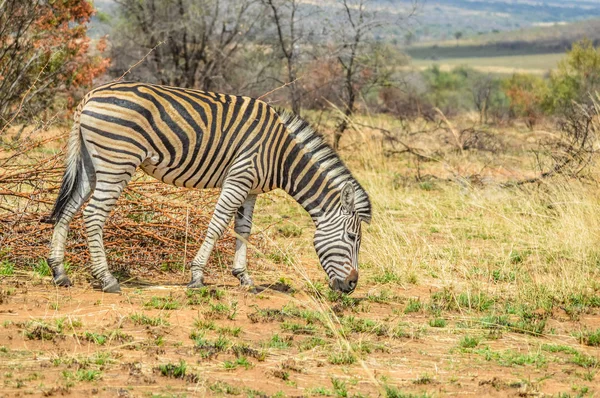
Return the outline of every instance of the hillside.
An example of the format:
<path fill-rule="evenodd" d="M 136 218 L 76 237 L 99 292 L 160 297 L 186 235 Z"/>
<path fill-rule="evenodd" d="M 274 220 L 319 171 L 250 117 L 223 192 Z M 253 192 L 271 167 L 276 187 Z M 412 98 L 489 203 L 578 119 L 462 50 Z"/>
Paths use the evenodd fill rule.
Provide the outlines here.
<path fill-rule="evenodd" d="M 526 0 L 433 0 L 420 3 L 420 11 L 416 18 L 416 23 L 411 29 L 411 34 L 404 37 L 411 41 L 453 40 L 455 32 L 460 32 L 465 36 L 476 36 L 482 34 L 519 30 L 544 25 L 573 22 L 600 17 L 600 2 L 595 0 L 571 0 L 567 2 L 562 2 L 551 0 L 532 1 Z M 391 2 L 397 4 L 407 2 L 403 0 L 399 2 Z"/>

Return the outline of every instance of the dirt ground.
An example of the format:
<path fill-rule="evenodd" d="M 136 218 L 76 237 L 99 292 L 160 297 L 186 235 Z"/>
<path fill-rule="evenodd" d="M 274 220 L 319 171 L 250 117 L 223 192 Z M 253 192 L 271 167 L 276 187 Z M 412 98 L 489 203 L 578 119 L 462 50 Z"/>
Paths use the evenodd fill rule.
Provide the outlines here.
<path fill-rule="evenodd" d="M 351 298 L 334 297 L 323 289 L 323 296 L 312 294 L 299 283 L 278 282 L 270 286 L 259 280 L 259 292 L 249 292 L 236 286 L 233 279 L 226 285 L 209 281 L 209 286 L 199 291 L 187 292 L 182 280 L 162 281 L 154 285 L 125 283 L 122 294 L 104 294 L 82 280 L 71 289 L 55 288 L 49 279 L 33 275 L 4 277 L 0 299 L 0 396 L 225 396 L 387 396 L 392 397 L 453 395 L 470 396 L 534 396 L 563 393 L 590 396 L 598 395 L 596 369 L 583 366 L 569 359 L 574 352 L 598 359 L 600 349 L 583 346 L 565 347 L 561 331 L 573 328 L 572 322 L 555 314 L 549 326 L 555 330 L 554 338 L 541 338 L 489 328 L 484 334 L 459 314 L 454 314 L 445 327 L 433 327 L 427 322 L 432 318 L 422 310 L 407 310 L 417 297 L 428 298 L 430 291 L 398 291 L 391 295 L 358 290 Z M 579 323 L 599 327 L 597 313 L 581 317 Z M 480 336 L 474 344 L 463 341 L 470 328 Z"/>

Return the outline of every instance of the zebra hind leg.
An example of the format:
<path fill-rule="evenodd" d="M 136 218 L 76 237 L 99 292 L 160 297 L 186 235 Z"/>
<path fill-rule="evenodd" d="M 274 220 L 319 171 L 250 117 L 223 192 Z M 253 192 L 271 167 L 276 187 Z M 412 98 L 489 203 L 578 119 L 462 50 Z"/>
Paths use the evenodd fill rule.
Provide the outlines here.
<path fill-rule="evenodd" d="M 97 170 L 97 180 L 96 187 L 90 200 L 83 213 L 91 259 L 91 272 L 94 278 L 101 282 L 103 291 L 109 293 L 116 293 L 120 292 L 119 282 L 110 272 L 108 268 L 103 242 L 103 229 L 106 219 L 117 202 L 118 198 L 130 179 L 135 169 L 123 172 L 107 171 Z"/>
<path fill-rule="evenodd" d="M 69 230 L 69 225 L 75 215 L 80 209 L 91 193 L 92 187 L 86 173 L 82 173 L 82 178 L 78 180 L 77 185 L 62 213 L 55 224 L 51 244 L 50 254 L 47 261 L 53 273 L 53 280 L 56 285 L 67 287 L 73 285 L 66 273 L 63 262 L 64 258 L 65 246 L 67 237 Z"/>
<path fill-rule="evenodd" d="M 236 243 L 236 250 L 232 270 L 232 274 L 239 279 L 241 286 L 253 286 L 253 282 L 247 271 L 247 254 L 248 238 L 249 238 L 252 226 L 252 219 L 254 207 L 256 201 L 257 195 L 248 195 L 248 196 L 242 206 L 237 211 L 235 219 L 234 229 L 237 236 Z"/>

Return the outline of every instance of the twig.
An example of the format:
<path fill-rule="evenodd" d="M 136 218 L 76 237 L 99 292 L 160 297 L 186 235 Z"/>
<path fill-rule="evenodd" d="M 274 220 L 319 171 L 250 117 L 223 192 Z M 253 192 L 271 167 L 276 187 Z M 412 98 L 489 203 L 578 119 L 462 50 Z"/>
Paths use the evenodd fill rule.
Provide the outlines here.
<path fill-rule="evenodd" d="M 22 109 L 22 107 L 28 95 L 35 85 L 39 80 L 39 79 L 45 70 L 50 61 L 49 59 L 40 71 L 37 76 L 33 83 L 32 83 L 25 93 L 21 101 L 17 110 L 10 120 L 7 122 L 0 132 L 0 136 L 2 136 L 5 131 L 12 123 L 17 116 L 18 116 Z"/>
<path fill-rule="evenodd" d="M 130 66 L 128 70 L 123 73 L 119 78 L 112 80 L 115 82 L 121 81 L 122 79 L 136 67 L 140 64 L 157 48 L 161 45 L 165 43 L 162 41 L 157 44 L 144 55 L 144 57 L 134 64 L 135 65 Z"/>
<path fill-rule="evenodd" d="M 273 93 L 290 85 L 295 83 L 295 82 L 299 80 L 304 76 L 300 76 L 292 81 L 285 83 L 282 85 L 260 96 L 256 99 L 260 100 L 265 97 Z"/>

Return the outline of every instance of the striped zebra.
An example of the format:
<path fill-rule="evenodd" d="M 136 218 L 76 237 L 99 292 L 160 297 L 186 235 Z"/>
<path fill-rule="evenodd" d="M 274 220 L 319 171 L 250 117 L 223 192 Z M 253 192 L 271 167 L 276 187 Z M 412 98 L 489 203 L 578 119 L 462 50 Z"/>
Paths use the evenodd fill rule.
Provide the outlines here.
<path fill-rule="evenodd" d="M 361 221 L 371 222 L 371 205 L 367 194 L 335 153 L 305 121 L 290 113 L 277 111 L 264 102 L 253 98 L 140 83 L 118 82 L 100 86 L 87 94 L 77 108 L 69 138 L 66 169 L 56 203 L 48 221 L 55 224 L 48 263 L 52 269 L 55 283 L 61 286 L 71 286 L 63 265 L 65 244 L 70 221 L 89 198 L 83 213 L 91 259 L 91 274 L 102 283 L 103 292 L 120 292 L 120 285 L 108 268 L 103 243 L 103 227 L 119 196 L 138 167 L 148 174 L 166 183 L 181 187 L 208 188 L 220 187 L 221 191 L 203 243 L 191 264 L 192 277 L 188 288 L 202 287 L 204 269 L 217 239 L 222 235 L 232 218 L 237 239 L 232 271 L 242 285 L 252 285 L 246 266 L 247 240 L 251 230 L 253 210 L 258 194 L 280 188 L 293 197 L 311 216 L 316 226 L 314 245 L 322 266 L 327 274 L 332 289 L 349 293 L 355 289 L 358 279 L 358 253 L 361 240 Z"/>

